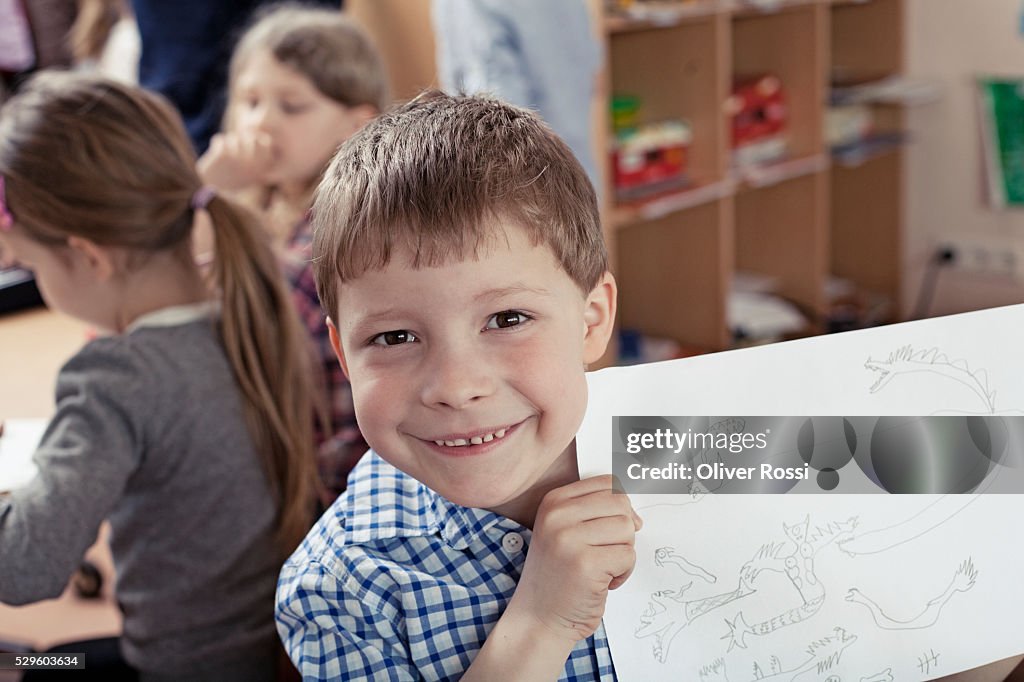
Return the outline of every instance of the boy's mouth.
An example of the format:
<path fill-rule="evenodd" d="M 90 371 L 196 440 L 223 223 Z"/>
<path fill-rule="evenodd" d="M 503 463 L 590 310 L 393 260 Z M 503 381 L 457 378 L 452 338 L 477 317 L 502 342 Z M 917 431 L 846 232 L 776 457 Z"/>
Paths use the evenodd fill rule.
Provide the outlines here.
<path fill-rule="evenodd" d="M 472 432 L 446 434 L 439 438 L 429 438 L 423 440 L 445 450 L 450 454 L 473 454 L 487 450 L 496 445 L 506 438 L 520 426 L 523 422 L 518 422 L 514 424 Z"/>
<path fill-rule="evenodd" d="M 463 447 L 469 445 L 479 445 L 504 438 L 510 428 L 506 427 L 494 431 L 466 438 L 440 439 L 434 441 L 438 446 L 459 447 Z"/>

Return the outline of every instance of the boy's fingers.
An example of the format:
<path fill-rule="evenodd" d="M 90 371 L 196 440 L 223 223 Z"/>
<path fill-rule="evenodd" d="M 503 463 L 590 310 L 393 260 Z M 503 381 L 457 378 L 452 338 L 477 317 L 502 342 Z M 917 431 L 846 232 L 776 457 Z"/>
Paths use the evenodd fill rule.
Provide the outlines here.
<path fill-rule="evenodd" d="M 547 497 L 555 500 L 566 500 L 584 496 L 596 492 L 612 490 L 612 475 L 603 475 L 594 477 L 583 479 L 555 489 L 548 493 Z"/>
<path fill-rule="evenodd" d="M 633 572 L 633 568 L 630 568 L 627 572 L 621 575 L 614 577 L 609 584 L 609 590 L 613 590 L 616 589 L 625 583 L 629 578 Z"/>
<path fill-rule="evenodd" d="M 579 524 L 589 521 L 609 517 L 624 517 L 632 521 L 632 507 L 627 496 L 613 493 L 609 490 L 597 490 L 582 496 L 553 501 L 547 500 L 544 512 L 547 523 L 554 526 L 562 527 Z"/>
<path fill-rule="evenodd" d="M 604 548 L 607 554 L 605 569 L 612 578 L 609 582 L 609 589 L 612 589 L 613 583 L 617 587 L 626 581 L 631 574 L 635 566 L 636 560 L 636 554 L 633 546 L 620 545 L 612 547 Z"/>
<path fill-rule="evenodd" d="M 587 545 L 596 546 L 625 545 L 632 545 L 635 537 L 635 528 L 632 520 L 628 517 L 619 515 L 595 519 L 584 522 L 580 527 L 581 538 Z"/>

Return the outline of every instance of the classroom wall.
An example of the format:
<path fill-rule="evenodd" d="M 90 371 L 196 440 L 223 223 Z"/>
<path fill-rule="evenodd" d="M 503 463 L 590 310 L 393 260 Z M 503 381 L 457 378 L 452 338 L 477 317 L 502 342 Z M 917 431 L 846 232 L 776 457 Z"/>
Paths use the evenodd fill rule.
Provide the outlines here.
<path fill-rule="evenodd" d="M 978 124 L 973 76 L 979 74 L 1024 76 L 1024 37 L 1020 32 L 1022 0 L 907 0 L 907 72 L 913 76 L 932 79 L 942 84 L 945 94 L 940 102 L 909 110 L 907 122 L 914 139 L 906 154 L 906 266 L 903 290 L 904 313 L 912 312 L 928 257 L 932 254 L 938 238 L 948 233 L 967 233 L 1024 243 L 1024 209 L 998 211 L 988 208 L 983 202 Z M 1024 264 L 1020 265 L 1022 281 L 943 270 L 938 277 L 932 315 L 1024 302 Z"/>
<path fill-rule="evenodd" d="M 430 20 L 430 0 L 345 0 L 345 11 L 368 30 L 384 59 L 390 75 L 395 101 L 407 101 L 425 88 L 437 87 L 435 57 L 435 45 Z"/>

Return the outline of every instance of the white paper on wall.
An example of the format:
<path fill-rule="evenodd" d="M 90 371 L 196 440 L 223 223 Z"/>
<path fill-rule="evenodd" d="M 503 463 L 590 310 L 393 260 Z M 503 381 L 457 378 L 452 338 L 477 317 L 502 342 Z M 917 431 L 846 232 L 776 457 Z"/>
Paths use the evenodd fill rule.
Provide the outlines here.
<path fill-rule="evenodd" d="M 1024 518 L 1024 494 L 930 495 L 843 494 L 711 495 L 696 486 L 690 493 L 630 496 L 646 524 L 636 537 L 637 566 L 629 581 L 609 596 L 605 624 L 620 680 L 690 680 L 739 682 L 773 680 L 882 682 L 932 679 L 1023 653 L 1024 549 L 1019 528 Z M 611 472 L 613 415 L 1024 415 L 1024 306 L 1016 306 L 655 364 L 589 373 L 590 402 L 576 443 L 582 476 Z"/>

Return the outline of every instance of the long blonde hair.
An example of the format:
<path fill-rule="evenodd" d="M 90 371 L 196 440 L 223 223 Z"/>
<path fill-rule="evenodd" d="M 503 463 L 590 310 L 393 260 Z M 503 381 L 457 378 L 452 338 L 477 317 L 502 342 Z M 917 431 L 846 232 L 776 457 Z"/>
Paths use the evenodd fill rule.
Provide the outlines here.
<path fill-rule="evenodd" d="M 45 73 L 38 76 L 0 110 L 0 174 L 5 179 L 7 204 L 20 232 L 43 244 L 66 245 L 69 236 L 77 235 L 101 245 L 121 247 L 138 254 L 170 252 L 191 263 L 191 236 L 194 214 L 189 201 L 201 184 L 195 169 L 195 156 L 179 115 L 160 96 L 103 78 L 62 73 Z M 296 546 L 310 526 L 315 480 L 312 408 L 313 378 L 306 337 L 275 257 L 256 219 L 221 197 L 214 197 L 208 205 L 216 242 L 212 281 L 223 303 L 220 324 L 224 347 L 244 397 L 246 418 L 278 507 L 278 541 L 285 554 Z"/>

